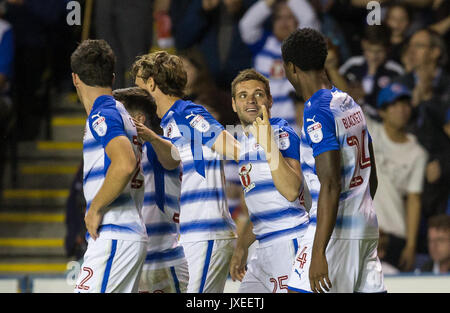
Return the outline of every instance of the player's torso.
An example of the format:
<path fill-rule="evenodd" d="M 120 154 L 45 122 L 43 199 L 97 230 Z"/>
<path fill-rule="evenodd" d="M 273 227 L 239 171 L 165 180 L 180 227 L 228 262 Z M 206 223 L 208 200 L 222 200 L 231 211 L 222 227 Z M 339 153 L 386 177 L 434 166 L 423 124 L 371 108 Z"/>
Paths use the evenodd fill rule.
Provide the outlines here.
<path fill-rule="evenodd" d="M 136 169 L 132 178 L 119 196 L 109 205 L 109 209 L 105 214 L 102 221 L 100 236 L 114 238 L 125 238 L 146 240 L 145 228 L 142 220 L 141 211 L 144 193 L 144 179 L 140 163 L 142 145 L 137 138 L 135 127 L 130 117 L 120 102 L 115 102 L 114 106 L 108 105 L 108 108 L 117 110 L 117 114 L 121 117 L 126 135 L 130 141 L 136 158 Z M 108 157 L 105 150 L 99 142 L 93 137 L 92 131 L 96 131 L 99 136 L 105 135 L 109 128 L 103 124 L 105 120 L 102 114 L 102 107 L 92 112 L 88 118 L 85 129 L 85 134 L 83 140 L 83 160 L 84 164 L 83 185 L 84 194 L 87 204 L 87 209 L 89 209 L 90 204 L 102 186 L 111 161 Z M 91 118 L 91 124 L 93 129 L 88 125 Z"/>
<path fill-rule="evenodd" d="M 252 135 L 247 136 L 243 135 L 240 139 L 241 147 L 241 152 L 239 166 L 239 175 L 250 217 L 253 224 L 253 230 L 257 239 L 264 238 L 269 234 L 290 230 L 304 223 L 305 229 L 308 222 L 308 215 L 300 201 L 302 190 L 299 195 L 299 198 L 292 202 L 288 201 L 277 189 L 273 181 L 272 174 L 266 159 L 265 152 Z M 274 133 L 276 137 L 282 137 L 288 134 L 280 130 L 275 127 Z M 280 140 L 279 145 L 287 144 L 287 141 Z"/>
<path fill-rule="evenodd" d="M 330 103 L 330 110 L 334 118 L 335 129 L 340 151 L 341 171 L 341 191 L 336 226 L 332 237 L 353 239 L 362 238 L 378 238 L 378 227 L 375 213 L 373 209 L 369 186 L 369 181 L 371 169 L 371 161 L 368 147 L 369 137 L 365 118 L 360 106 L 346 93 L 334 88 L 332 92 L 332 99 Z M 318 201 L 320 189 L 320 183 L 317 176 L 313 154 L 313 150 L 306 140 L 306 131 L 313 142 L 320 142 L 322 134 L 321 130 L 322 124 L 312 121 L 308 121 L 309 125 L 303 127 L 301 137 L 301 146 L 300 150 L 302 170 L 312 198 L 312 206 L 310 212 L 312 225 L 316 222 Z"/>
<path fill-rule="evenodd" d="M 153 158 L 150 162 L 148 155 L 149 143 L 144 143 L 143 150 L 142 164 L 145 180 L 145 187 L 144 204 L 142 212 L 143 217 L 149 238 L 149 243 L 148 250 L 164 250 L 178 246 L 177 245 L 179 229 L 179 203 L 181 184 L 180 170 L 167 171 L 159 164 L 154 164 L 158 161 Z"/>
<path fill-rule="evenodd" d="M 188 242 L 203 240 L 235 238 L 234 230 L 235 226 L 230 214 L 228 207 L 225 189 L 225 182 L 223 162 L 218 154 L 210 148 L 204 145 L 200 145 L 193 149 L 191 142 L 182 136 L 180 126 L 172 117 L 164 128 L 164 137 L 170 138 L 178 150 L 182 163 L 182 176 L 180 206 L 180 223 L 181 241 Z M 201 118 L 193 117 L 199 124 L 193 124 L 201 129 L 203 122 Z M 200 175 L 197 170 L 198 166 L 204 167 L 205 176 Z"/>

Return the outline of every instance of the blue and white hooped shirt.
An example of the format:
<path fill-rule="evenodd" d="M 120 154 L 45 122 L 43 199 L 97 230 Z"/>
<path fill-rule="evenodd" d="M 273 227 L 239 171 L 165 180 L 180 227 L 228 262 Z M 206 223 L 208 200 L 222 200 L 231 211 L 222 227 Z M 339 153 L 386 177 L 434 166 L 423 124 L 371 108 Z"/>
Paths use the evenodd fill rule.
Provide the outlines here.
<path fill-rule="evenodd" d="M 225 189 L 225 182 L 223 161 L 221 156 L 211 148 L 218 136 L 224 129 L 204 108 L 189 101 L 177 100 L 161 120 L 161 126 L 164 131 L 164 136 L 171 139 L 172 143 L 176 146 L 179 152 L 183 166 L 183 176 L 181 188 L 180 207 L 180 242 L 193 242 L 220 239 L 228 239 L 236 237 L 234 222 L 231 217 L 228 207 Z"/>
<path fill-rule="evenodd" d="M 149 142 L 144 142 L 143 149 L 142 164 L 145 180 L 145 190 L 143 212 L 143 216 L 147 232 L 149 239 L 148 243 L 146 260 L 144 264 L 144 269 L 153 269 L 164 268 L 178 265 L 186 261 L 183 248 L 178 242 L 179 232 L 179 221 L 180 205 L 179 207 L 182 173 L 180 167 L 170 171 L 163 168 L 152 146 Z"/>
<path fill-rule="evenodd" d="M 110 96 L 105 95 L 97 98 L 87 119 L 83 144 L 83 159 L 84 163 L 83 180 L 84 195 L 87 203 L 86 214 L 88 211 L 91 203 L 102 186 L 111 161 L 108 157 L 105 150 L 109 142 L 116 137 L 123 136 L 130 140 L 136 159 L 136 169 L 134 175 L 121 194 L 108 206 L 108 210 L 104 215 L 99 231 L 99 238 L 110 239 L 117 239 L 139 241 L 147 241 L 147 235 L 141 213 L 144 195 L 144 179 L 140 162 L 142 146 L 138 139 L 134 123 L 122 104 Z"/>
<path fill-rule="evenodd" d="M 302 201 L 303 185 L 299 193 L 299 197 L 293 202 L 286 199 L 277 189 L 273 181 L 272 175 L 264 151 L 257 143 L 255 137 L 251 134 L 247 135 L 242 135 L 240 139 L 241 147 L 241 154 L 239 164 L 239 173 L 250 217 L 253 224 L 253 231 L 261 246 L 272 243 L 278 239 L 292 239 L 302 237 L 308 225 L 309 218 Z M 291 158 L 300 161 L 300 140 L 293 129 L 288 125 L 287 121 L 277 118 L 271 118 L 270 121 L 279 150 L 284 158 Z"/>
<path fill-rule="evenodd" d="M 378 238 L 378 225 L 376 215 L 373 208 L 369 181 L 371 169 L 371 162 L 368 145 L 371 140 L 367 127 L 366 120 L 360 106 L 346 93 L 334 87 L 330 89 L 320 89 L 305 103 L 304 114 L 304 125 L 302 130 L 301 139 L 300 157 L 303 174 L 312 198 L 312 203 L 310 211 L 310 224 L 305 237 L 314 237 L 317 221 L 317 207 L 320 189 L 320 183 L 316 172 L 315 157 L 327 151 L 338 150 L 341 157 L 341 172 L 342 186 L 336 224 L 331 238 L 352 239 L 361 239 Z"/>

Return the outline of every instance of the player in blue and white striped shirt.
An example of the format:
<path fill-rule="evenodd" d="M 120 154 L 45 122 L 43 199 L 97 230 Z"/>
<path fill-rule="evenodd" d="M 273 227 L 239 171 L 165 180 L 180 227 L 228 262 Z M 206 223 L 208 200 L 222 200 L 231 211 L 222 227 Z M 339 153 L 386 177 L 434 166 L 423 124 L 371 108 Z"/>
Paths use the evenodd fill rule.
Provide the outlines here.
<path fill-rule="evenodd" d="M 270 109 L 272 105 L 272 98 L 269 87 L 269 81 L 253 69 L 241 71 L 232 84 L 233 109 L 237 114 L 245 131 L 240 138 L 241 148 L 241 156 L 239 162 L 239 173 L 249 214 L 249 218 L 239 237 L 230 268 L 231 277 L 242 281 L 239 292 L 256 292 L 261 293 L 268 292 L 287 293 L 287 283 L 298 246 L 298 242 L 303 236 L 308 224 L 308 215 L 300 201 L 303 188 L 299 151 L 300 140 L 294 131 L 285 120 L 278 118 L 270 118 Z M 249 246 L 258 239 L 258 246 L 254 255 L 249 262 L 247 272 L 245 268 Z"/>
<path fill-rule="evenodd" d="M 181 240 L 189 266 L 189 283 L 187 293 L 222 292 L 228 275 L 228 270 L 235 243 L 235 225 L 229 213 L 225 191 L 225 183 L 222 157 L 238 160 L 239 144 L 202 106 L 181 99 L 187 78 L 182 62 L 178 57 L 161 51 L 139 57 L 132 69 L 138 86 L 147 90 L 155 100 L 157 107 L 157 114 L 161 119 L 161 125 L 164 131 L 164 136 L 170 138 L 178 150 L 183 166 L 183 178 L 181 188 L 180 211 L 180 224 Z"/>
<path fill-rule="evenodd" d="M 324 65 L 327 54 L 327 44 L 323 35 L 313 29 L 305 28 L 294 32 L 283 42 L 282 51 L 287 77 L 296 89 L 306 99 L 300 149 L 302 170 L 311 195 L 310 223 L 306 233 L 301 242 L 289 282 L 289 290 L 295 292 L 385 292 L 381 265 L 377 255 L 378 233 L 377 219 L 372 203 L 377 184 L 375 163 L 372 146 L 365 118 L 360 106 L 347 94 L 334 87 L 329 80 L 324 69 Z"/>
<path fill-rule="evenodd" d="M 149 238 L 146 259 L 144 264 L 139 286 L 139 292 L 176 293 L 186 292 L 189 277 L 188 272 L 188 267 L 183 248 L 178 242 L 179 232 L 179 225 L 181 177 L 180 161 L 171 160 L 171 150 L 173 146 L 170 141 L 158 135 L 159 120 L 156 116 L 156 106 L 151 96 L 143 89 L 136 87 L 114 90 L 113 94 L 116 99 L 122 102 L 135 122 L 139 137 L 144 141 L 141 165 L 143 169 L 145 180 L 145 190 L 143 210 L 143 216 Z"/>
<path fill-rule="evenodd" d="M 83 104 L 88 115 L 83 142 L 83 159 L 84 163 L 83 180 L 83 188 L 87 204 L 85 220 L 86 224 L 88 244 L 80 274 L 74 292 L 137 292 L 138 281 L 145 258 L 147 236 L 141 213 L 144 191 L 143 177 L 140 165 L 141 147 L 133 121 L 121 103 L 112 98 L 113 71 L 115 60 L 114 53 L 104 40 L 86 40 L 81 43 L 71 56 L 72 78 L 80 100 Z"/>

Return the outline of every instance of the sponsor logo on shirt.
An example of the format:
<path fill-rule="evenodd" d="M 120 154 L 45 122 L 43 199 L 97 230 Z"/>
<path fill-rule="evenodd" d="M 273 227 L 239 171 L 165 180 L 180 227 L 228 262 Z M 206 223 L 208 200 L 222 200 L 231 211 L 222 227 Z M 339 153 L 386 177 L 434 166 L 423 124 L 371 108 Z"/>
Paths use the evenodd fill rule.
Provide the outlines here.
<path fill-rule="evenodd" d="M 318 143 L 322 141 L 323 137 L 322 126 L 320 122 L 315 122 L 315 114 L 314 117 L 312 118 L 313 119 L 307 118 L 307 122 L 313 121 L 312 122 L 314 123 L 307 127 L 307 131 L 309 135 L 312 142 L 314 143 Z"/>
<path fill-rule="evenodd" d="M 209 123 L 203 116 L 199 115 L 195 115 L 191 113 L 191 114 L 187 116 L 186 115 L 186 119 L 191 118 L 189 117 L 194 116 L 194 118 L 189 122 L 190 126 L 194 128 L 203 133 L 208 131 L 210 127 L 210 125 Z"/>
<path fill-rule="evenodd" d="M 93 121 L 92 126 L 92 127 L 97 134 L 101 137 L 105 135 L 107 131 L 107 126 L 105 117 L 101 116 L 100 115 L 100 111 L 99 113 L 92 116 L 93 119 L 96 115 L 97 116 L 99 117 Z"/>

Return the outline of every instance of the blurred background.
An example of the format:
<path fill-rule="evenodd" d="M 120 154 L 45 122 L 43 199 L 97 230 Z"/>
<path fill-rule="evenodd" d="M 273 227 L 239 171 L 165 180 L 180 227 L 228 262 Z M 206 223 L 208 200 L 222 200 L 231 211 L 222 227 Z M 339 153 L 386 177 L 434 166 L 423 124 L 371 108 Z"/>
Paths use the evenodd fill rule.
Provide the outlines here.
<path fill-rule="evenodd" d="M 76 265 L 86 249 L 84 219 L 85 202 L 82 192 L 82 139 L 86 116 L 71 81 L 70 55 L 83 39 L 106 39 L 117 56 L 115 89 L 135 85 L 128 72 L 137 55 L 163 49 L 180 56 L 188 74 L 186 98 L 203 105 L 225 126 L 238 123 L 231 107 L 230 83 L 241 70 L 253 67 L 269 79 L 273 98 L 272 116 L 285 118 L 299 133 L 301 128 L 304 99 L 297 94 L 285 77 L 281 55 L 281 43 L 295 29 L 305 27 L 317 28 L 327 37 L 329 50 L 326 66 L 327 74 L 335 86 L 351 95 L 364 109 L 374 144 L 379 186 L 374 202 L 380 229 L 379 253 L 387 281 L 388 291 L 450 291 L 450 204 L 449 197 L 450 161 L 450 81 L 447 45 L 450 41 L 450 0 L 378 0 L 381 10 L 367 9 L 368 0 L 92 0 L 78 1 L 56 0 L 0 0 L 0 292 L 70 292 L 70 276 L 77 272 Z M 240 216 L 240 185 L 235 164 L 226 165 L 227 192 L 232 215 L 238 223 Z M 377 25 L 367 25 L 369 12 L 379 18 Z M 234 285 L 229 283 L 227 291 L 233 291 Z"/>

